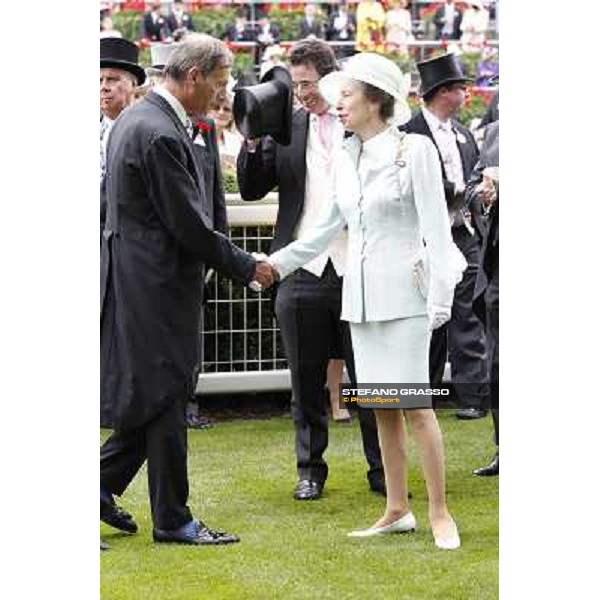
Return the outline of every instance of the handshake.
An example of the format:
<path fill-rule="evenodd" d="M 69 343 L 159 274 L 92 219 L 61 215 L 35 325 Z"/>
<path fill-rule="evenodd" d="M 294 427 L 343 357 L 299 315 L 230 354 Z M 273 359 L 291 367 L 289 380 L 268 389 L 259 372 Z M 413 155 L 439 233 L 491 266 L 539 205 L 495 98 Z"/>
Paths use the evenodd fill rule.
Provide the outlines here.
<path fill-rule="evenodd" d="M 248 286 L 255 292 L 259 292 L 270 287 L 273 283 L 279 279 L 279 274 L 273 265 L 268 260 L 267 254 L 259 253 L 252 253 L 252 255 L 257 261 L 253 279 Z"/>

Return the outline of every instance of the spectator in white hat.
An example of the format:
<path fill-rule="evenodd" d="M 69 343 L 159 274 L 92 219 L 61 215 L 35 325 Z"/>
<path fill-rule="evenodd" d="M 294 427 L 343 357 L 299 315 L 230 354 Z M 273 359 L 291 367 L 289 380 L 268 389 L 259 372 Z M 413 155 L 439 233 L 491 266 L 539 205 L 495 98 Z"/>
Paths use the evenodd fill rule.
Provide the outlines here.
<path fill-rule="evenodd" d="M 462 32 L 461 41 L 463 52 L 478 52 L 482 50 L 485 41 L 485 37 L 489 22 L 489 13 L 483 6 L 482 0 L 473 0 L 468 3 L 471 6 L 464 12 L 460 28 Z"/>
<path fill-rule="evenodd" d="M 348 229 L 347 258 L 342 297 L 342 319 L 350 323 L 358 381 L 429 386 L 428 355 L 431 331 L 449 320 L 455 285 L 462 276 L 466 262 L 452 241 L 438 155 L 433 143 L 425 136 L 400 132 L 396 126 L 408 120 L 410 113 L 406 100 L 408 89 L 405 78 L 396 64 L 380 55 L 364 53 L 355 55 L 346 62 L 344 70 L 326 75 L 318 84 L 322 94 L 337 110 L 345 129 L 354 134 L 335 150 L 333 168 L 335 183 L 333 198 L 323 206 L 320 220 L 294 242 L 271 255 L 269 259 L 282 279 L 320 254 L 341 230 Z M 350 537 L 363 537 L 415 530 L 416 521 L 408 503 L 405 419 L 409 421 L 420 452 L 429 498 L 429 520 L 437 548 L 452 549 L 461 546 L 458 531 L 446 505 L 444 455 L 442 434 L 430 401 L 402 411 L 399 404 L 365 405 L 375 410 L 387 489 L 387 504 L 384 514 L 370 528 L 349 532 Z"/>

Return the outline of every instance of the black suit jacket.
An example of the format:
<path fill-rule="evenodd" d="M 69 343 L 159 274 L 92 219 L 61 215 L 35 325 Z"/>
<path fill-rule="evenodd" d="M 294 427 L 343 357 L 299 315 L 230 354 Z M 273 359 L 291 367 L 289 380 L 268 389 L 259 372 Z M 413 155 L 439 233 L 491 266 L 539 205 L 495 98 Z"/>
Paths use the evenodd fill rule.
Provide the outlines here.
<path fill-rule="evenodd" d="M 499 119 L 499 89 L 494 94 L 483 117 L 479 126 L 479 128 L 483 128 Z"/>
<path fill-rule="evenodd" d="M 474 311 L 485 324 L 485 293 L 489 281 L 497 280 L 499 265 L 499 202 L 496 202 L 491 208 L 483 241 L 479 268 L 474 293 Z M 476 189 L 483 179 L 483 171 L 486 167 L 499 166 L 499 120 L 486 127 L 484 140 L 479 161 L 476 165 L 467 184 L 465 198 L 467 203 L 470 204 L 478 200 Z"/>
<path fill-rule="evenodd" d="M 146 38 L 152 41 L 161 41 L 170 36 L 170 32 L 169 25 L 167 19 L 161 15 L 158 19 L 156 23 L 153 22 L 152 15 L 150 12 L 144 14 L 143 20 L 142 37 Z"/>
<path fill-rule="evenodd" d="M 224 40 L 232 42 L 244 42 L 255 41 L 256 38 L 254 29 L 247 25 L 242 33 L 238 32 L 234 24 L 229 24 L 226 28 L 223 38 Z"/>
<path fill-rule="evenodd" d="M 196 31 L 195 25 L 190 13 L 186 12 L 182 13 L 182 24 L 178 26 L 177 20 L 175 15 L 172 11 L 168 16 L 167 21 L 168 27 L 171 34 L 179 29 L 184 29 L 190 31 Z"/>
<path fill-rule="evenodd" d="M 325 35 L 323 24 L 315 18 L 310 26 L 304 16 L 300 22 L 299 31 L 299 35 L 300 39 L 307 38 L 309 35 L 313 35 L 318 38 L 324 39 Z"/>
<path fill-rule="evenodd" d="M 280 30 L 278 26 L 272 23 L 271 22 L 269 29 L 270 35 L 272 36 L 274 44 L 279 44 L 280 40 Z M 258 35 L 262 32 L 260 26 L 257 26 L 254 31 L 253 35 L 254 37 L 253 39 L 260 42 Z M 271 45 L 270 44 L 265 45 Z"/>
<path fill-rule="evenodd" d="M 226 235 L 228 227 L 225 198 L 222 185 L 222 177 L 218 144 L 216 134 L 215 124 L 212 119 L 195 119 L 194 133 L 192 139 L 192 144 L 199 161 L 200 167 L 204 175 L 206 191 L 206 202 L 205 209 L 208 216 L 209 222 L 213 229 Z M 199 144 L 199 138 L 203 139 L 204 145 Z M 198 126 L 201 122 L 205 126 Z"/>
<path fill-rule="evenodd" d="M 448 180 L 440 152 L 433 135 L 421 110 L 418 110 L 408 122 L 399 128 L 409 133 L 416 133 L 428 136 L 437 148 L 442 170 L 443 183 L 447 203 L 449 210 L 455 210 L 464 204 L 464 196 L 454 194 L 454 184 Z M 467 182 L 479 156 L 477 144 L 473 135 L 470 130 L 454 119 L 451 119 L 452 125 L 454 131 L 461 134 L 466 139 L 465 143 L 457 143 L 461 159 L 465 183 Z M 469 207 L 473 225 L 482 240 L 485 230 L 483 219 L 483 208 L 481 202 L 476 200 Z M 462 219 L 457 217 L 454 223 L 455 228 L 462 225 Z"/>
<path fill-rule="evenodd" d="M 270 136 L 263 137 L 255 153 L 249 153 L 244 143 L 237 159 L 237 176 L 241 195 L 244 200 L 257 200 L 262 198 L 277 186 L 279 193 L 279 206 L 273 239 L 270 252 L 274 252 L 292 241 L 294 232 L 303 211 L 305 192 L 306 164 L 306 152 L 309 118 L 308 113 L 303 109 L 299 109 L 293 114 L 291 142 L 289 146 L 278 145 Z"/>
<path fill-rule="evenodd" d="M 441 6 L 437 9 L 434 17 L 434 21 L 436 28 L 436 39 L 442 39 L 442 31 L 444 24 L 442 20 L 444 17 L 445 7 L 442 3 Z M 462 12 L 455 6 L 455 17 L 451 36 L 444 36 L 448 39 L 452 39 L 457 40 L 461 38 L 460 26 L 462 21 Z"/>

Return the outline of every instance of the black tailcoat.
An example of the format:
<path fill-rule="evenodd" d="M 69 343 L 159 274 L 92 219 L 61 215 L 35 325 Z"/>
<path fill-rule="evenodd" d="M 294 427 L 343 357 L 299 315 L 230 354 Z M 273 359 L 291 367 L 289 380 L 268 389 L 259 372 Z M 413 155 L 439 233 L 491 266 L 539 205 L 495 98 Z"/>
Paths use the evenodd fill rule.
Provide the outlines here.
<path fill-rule="evenodd" d="M 255 260 L 209 226 L 204 179 L 187 132 L 166 99 L 150 91 L 147 96 L 124 112 L 114 124 L 108 143 L 106 184 L 107 216 L 101 254 L 101 412 L 102 424 L 117 429 L 128 429 L 141 426 L 181 397 L 188 397 L 193 384 L 192 376 L 198 355 L 197 345 L 202 285 L 200 274 L 205 263 L 227 276 L 244 283 L 250 282 L 254 272 Z"/>

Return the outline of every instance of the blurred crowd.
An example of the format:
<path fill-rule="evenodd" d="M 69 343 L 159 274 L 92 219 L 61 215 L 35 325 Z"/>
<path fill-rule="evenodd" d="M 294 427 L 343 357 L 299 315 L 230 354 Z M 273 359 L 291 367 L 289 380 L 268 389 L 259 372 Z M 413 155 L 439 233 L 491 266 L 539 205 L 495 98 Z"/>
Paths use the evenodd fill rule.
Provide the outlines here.
<path fill-rule="evenodd" d="M 482 50 L 488 37 L 497 37 L 498 0 L 482 0 L 464 1 L 444 0 L 411 2 L 407 0 L 361 0 L 357 1 L 335 0 L 331 2 L 311 3 L 307 2 L 289 3 L 296 10 L 303 9 L 303 15 L 298 17 L 297 29 L 294 39 L 281 40 L 280 23 L 269 17 L 269 4 L 251 3 L 239 4 L 234 21 L 226 25 L 222 39 L 231 42 L 255 42 L 264 48 L 285 41 L 289 42 L 311 36 L 333 42 L 343 42 L 346 48 L 355 48 L 362 51 L 393 51 L 407 53 L 407 44 L 416 39 L 437 39 L 455 43 L 457 49 L 469 52 Z M 196 30 L 193 16 L 203 11 L 203 3 L 174 0 L 169 2 L 147 2 L 143 3 L 101 2 L 101 35 L 120 35 L 113 27 L 111 13 L 131 4 L 145 7 L 138 38 L 150 42 L 178 41 L 184 32 Z M 215 2 L 205 4 L 204 8 L 215 7 Z M 217 3 L 225 5 L 234 5 L 230 2 Z"/>

